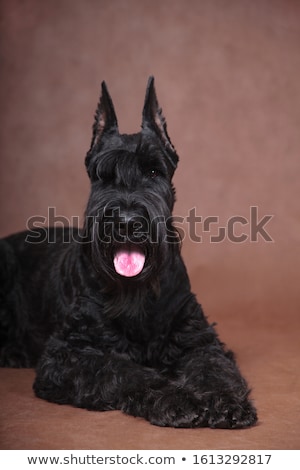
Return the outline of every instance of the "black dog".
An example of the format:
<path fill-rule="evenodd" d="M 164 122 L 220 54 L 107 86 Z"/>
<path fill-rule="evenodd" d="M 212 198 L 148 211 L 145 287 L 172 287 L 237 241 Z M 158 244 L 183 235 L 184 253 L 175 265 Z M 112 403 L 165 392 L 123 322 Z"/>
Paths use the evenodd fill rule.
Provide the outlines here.
<path fill-rule="evenodd" d="M 37 396 L 56 403 L 73 405 L 93 410 L 121 410 L 131 415 L 142 417 L 157 425 L 179 427 L 243 428 L 252 425 L 257 421 L 256 412 L 249 399 L 249 390 L 237 367 L 232 353 L 220 342 L 212 325 L 208 323 L 190 288 L 190 284 L 180 253 L 180 239 L 171 219 L 175 195 L 171 181 L 179 159 L 167 133 L 166 124 L 156 97 L 153 77 L 147 87 L 141 132 L 133 135 L 120 135 L 112 102 L 104 82 L 94 122 L 92 144 L 85 161 L 91 184 L 91 192 L 83 230 L 67 229 L 37 229 L 11 236 L 1 241 L 1 297 L 0 318 L 1 366 L 38 368 L 33 388 Z"/>

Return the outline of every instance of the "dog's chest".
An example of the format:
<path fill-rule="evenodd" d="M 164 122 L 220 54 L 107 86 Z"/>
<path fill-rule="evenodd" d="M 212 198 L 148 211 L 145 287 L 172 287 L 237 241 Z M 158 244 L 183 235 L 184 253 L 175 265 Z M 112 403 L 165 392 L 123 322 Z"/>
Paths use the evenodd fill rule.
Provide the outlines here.
<path fill-rule="evenodd" d="M 163 352 L 168 342 L 169 332 L 167 326 L 159 323 L 150 319 L 133 319 L 125 321 L 117 319 L 104 326 L 97 339 L 98 347 L 108 353 L 119 354 L 133 361 L 144 365 L 153 366 L 158 363 L 161 363 L 163 359 Z"/>

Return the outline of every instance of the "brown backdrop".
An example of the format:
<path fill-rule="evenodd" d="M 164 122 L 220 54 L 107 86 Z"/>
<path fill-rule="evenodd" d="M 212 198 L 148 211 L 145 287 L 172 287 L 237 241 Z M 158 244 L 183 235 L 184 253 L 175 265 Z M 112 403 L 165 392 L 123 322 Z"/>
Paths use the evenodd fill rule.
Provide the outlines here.
<path fill-rule="evenodd" d="M 182 227 L 185 232 L 183 254 L 190 273 L 193 287 L 211 321 L 217 321 L 221 336 L 236 352 L 242 370 L 251 383 L 260 418 L 260 424 L 252 430 L 234 432 L 202 430 L 162 430 L 117 413 L 99 414 L 43 403 L 33 397 L 31 390 L 32 371 L 1 371 L 1 378 L 2 448 L 175 448 L 259 448 L 299 448 L 300 439 L 299 328 L 299 261 L 300 255 L 299 181 L 300 159 L 300 2 L 291 0 L 87 0 L 83 1 L 63 0 L 39 1 L 1 0 L 1 236 L 24 228 L 32 215 L 47 216 L 49 206 L 69 220 L 82 216 L 90 188 L 82 162 L 90 142 L 92 121 L 102 79 L 106 79 L 115 104 L 121 131 L 134 132 L 139 129 L 146 82 L 150 74 L 155 75 L 158 97 L 167 118 L 169 133 L 181 158 L 175 180 L 178 198 L 175 215 L 186 218 L 193 207 L 202 220 L 195 226 L 199 241 L 192 240 L 192 230 L 186 222 Z M 255 224 L 268 215 L 273 216 L 264 227 L 271 241 L 255 233 Z M 76 427 L 86 419 L 84 435 L 76 435 Z M 225 228 L 225 241 L 212 242 L 221 232 Z M 206 232 L 207 217 L 217 217 Z M 58 438 L 57 429 L 64 429 L 63 438 Z M 243 235 L 243 243 L 233 239 Z M 115 432 L 116 426 L 127 433 Z M 26 412 L 29 406 L 32 411 L 29 417 Z"/>

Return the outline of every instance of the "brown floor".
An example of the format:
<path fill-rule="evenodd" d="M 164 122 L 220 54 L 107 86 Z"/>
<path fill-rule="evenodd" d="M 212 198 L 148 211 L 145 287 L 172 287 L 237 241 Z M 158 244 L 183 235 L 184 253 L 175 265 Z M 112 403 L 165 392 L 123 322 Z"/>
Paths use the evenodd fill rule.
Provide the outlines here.
<path fill-rule="evenodd" d="M 34 372 L 29 370 L 0 369 L 0 449 L 196 449 L 300 449 L 299 394 L 299 373 L 300 363 L 297 345 L 299 334 L 292 328 L 281 331 L 275 327 L 268 332 L 264 329 L 258 332 L 252 327 L 244 330 L 240 327 L 236 330 L 239 337 L 230 341 L 238 353 L 240 366 L 253 388 L 253 396 L 259 412 L 259 422 L 256 427 L 245 430 L 217 430 L 205 429 L 187 430 L 155 427 L 142 419 L 130 417 L 118 412 L 93 412 L 49 403 L 35 397 L 32 391 Z M 224 331 L 223 337 L 230 337 L 232 333 Z"/>
<path fill-rule="evenodd" d="M 122 132 L 138 131 L 147 77 L 155 74 L 158 98 L 167 118 L 169 133 L 182 159 L 175 179 L 178 198 L 175 214 L 185 218 L 194 207 L 203 221 L 195 226 L 201 242 L 192 239 L 192 228 L 184 223 L 184 257 L 190 273 L 193 287 L 211 321 L 216 321 L 221 338 L 236 352 L 241 369 L 251 384 L 260 419 L 257 427 L 242 431 L 161 429 L 117 412 L 97 413 L 49 404 L 34 397 L 31 388 L 34 372 L 26 370 L 0 370 L 0 449 L 81 449 L 214 449 L 300 449 L 300 348 L 299 343 L 300 315 L 299 263 L 300 259 L 299 177 L 300 173 L 300 3 L 295 0 L 200 0 L 151 0 L 87 0 L 83 2 L 68 0 L 37 1 L 3 0 L 1 4 L 1 64 L 0 111 L 1 117 L 0 236 L 22 229 L 33 215 L 48 217 L 48 207 L 74 224 L 82 217 L 89 189 L 82 161 L 90 143 L 92 119 L 102 79 L 106 80 L 113 98 Z M 259 234 L 255 241 L 255 225 L 266 215 L 274 216 L 265 227 L 272 241 L 268 241 Z M 219 217 L 209 232 L 203 232 L 204 218 Z M 226 227 L 226 239 L 218 243 L 211 243 L 222 227 Z M 250 207 L 258 207 L 258 215 L 250 222 Z M 242 244 L 235 239 L 243 234 L 247 235 Z M 229 227 L 234 219 L 234 233 Z"/>

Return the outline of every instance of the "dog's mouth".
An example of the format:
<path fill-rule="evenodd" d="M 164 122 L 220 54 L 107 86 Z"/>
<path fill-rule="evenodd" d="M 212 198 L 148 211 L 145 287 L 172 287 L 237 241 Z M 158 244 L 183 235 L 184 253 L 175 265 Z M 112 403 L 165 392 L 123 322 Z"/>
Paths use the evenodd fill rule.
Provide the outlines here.
<path fill-rule="evenodd" d="M 119 275 L 126 277 L 132 277 L 136 276 L 141 273 L 144 267 L 146 257 L 144 251 L 138 246 L 131 245 L 117 249 L 114 255 L 113 261 L 115 270 Z"/>

